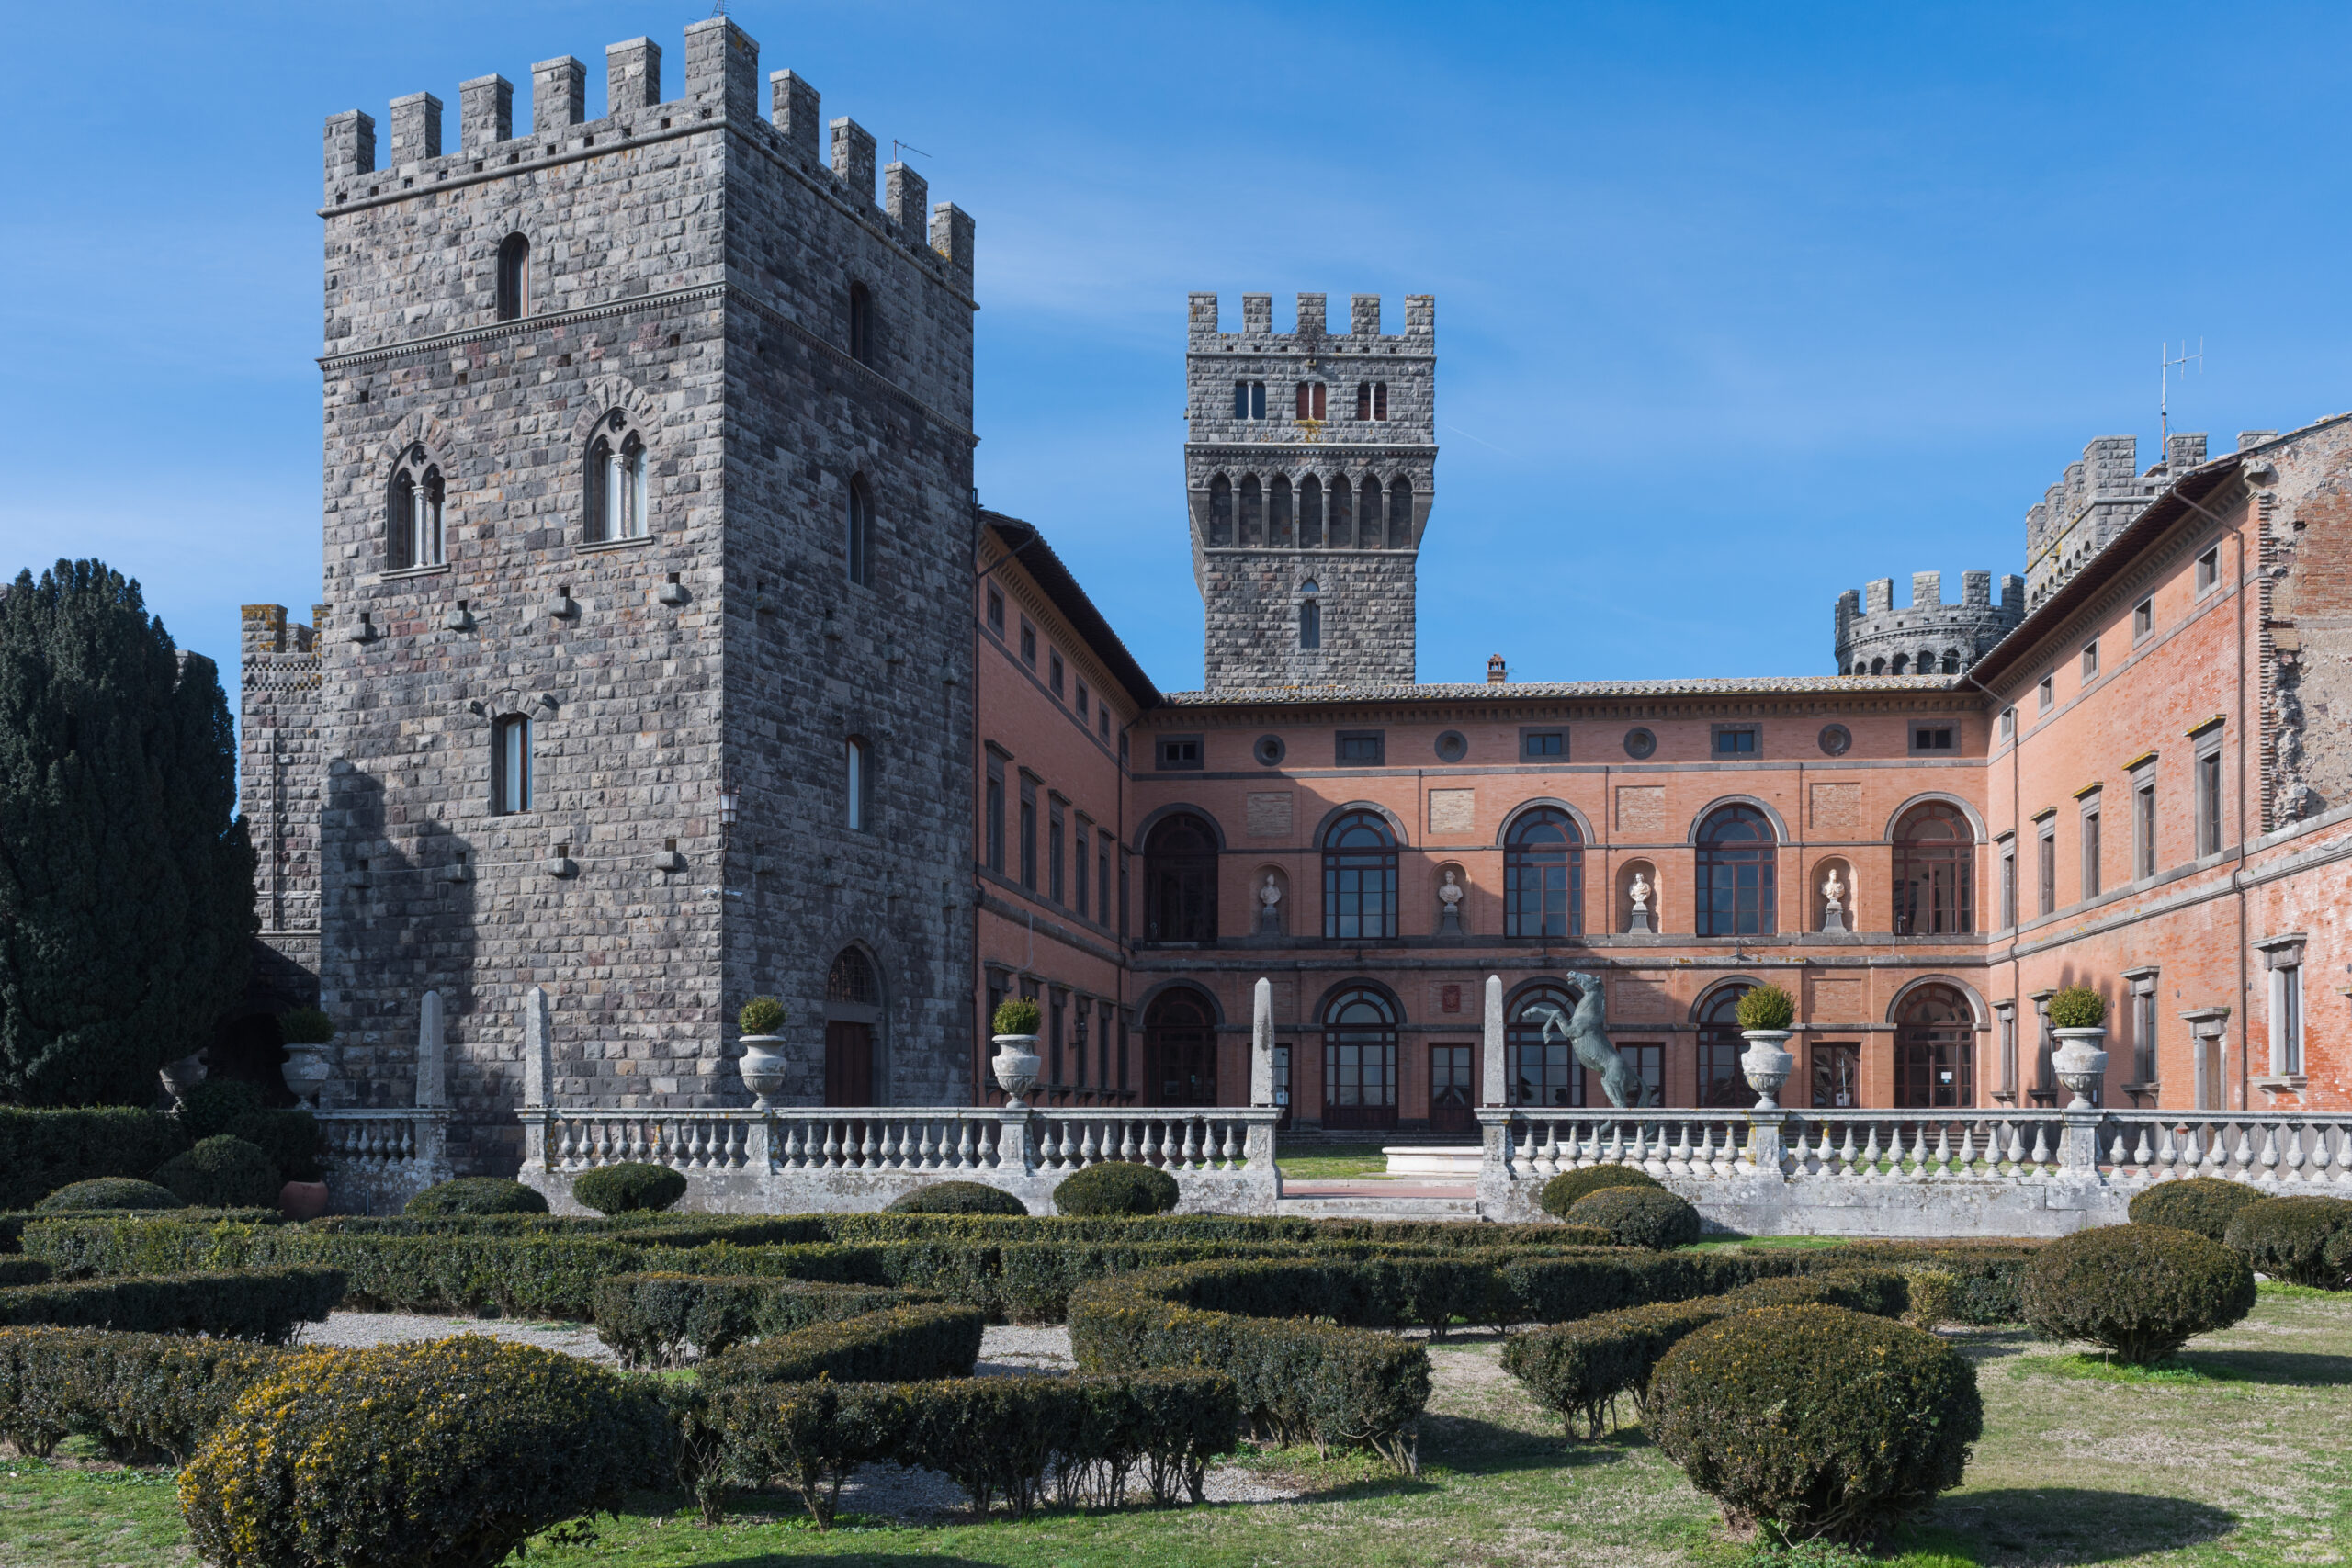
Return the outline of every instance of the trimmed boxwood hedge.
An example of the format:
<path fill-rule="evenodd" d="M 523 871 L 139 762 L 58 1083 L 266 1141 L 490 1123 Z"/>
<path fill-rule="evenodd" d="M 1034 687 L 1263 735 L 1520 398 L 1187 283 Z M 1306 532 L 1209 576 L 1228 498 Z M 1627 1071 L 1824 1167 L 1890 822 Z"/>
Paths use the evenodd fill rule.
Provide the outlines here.
<path fill-rule="evenodd" d="M 1699 1241 L 1702 1226 L 1695 1206 L 1673 1192 L 1634 1186 L 1614 1186 L 1590 1192 L 1571 1206 L 1567 1216 L 1571 1223 L 1607 1231 L 1620 1245 L 1659 1250 L 1690 1246 Z"/>
<path fill-rule="evenodd" d="M 658 1213 L 669 1210 L 687 1190 L 685 1175 L 669 1167 L 641 1162 L 623 1162 L 593 1169 L 573 1179 L 571 1194 L 581 1203 L 606 1216 L 626 1213 Z"/>
<path fill-rule="evenodd" d="M 976 1365 L 983 1336 L 984 1316 L 973 1308 L 935 1303 L 891 1307 L 837 1321 L 822 1321 L 735 1348 L 701 1363 L 697 1382 L 713 1392 L 741 1385 L 808 1382 L 822 1377 L 836 1382 L 898 1382 L 968 1377 Z"/>
<path fill-rule="evenodd" d="M 44 1197 L 36 1207 L 36 1213 L 47 1213 L 62 1212 L 182 1210 L 187 1206 L 184 1200 L 171 1190 L 153 1182 L 125 1178 L 97 1178 L 70 1184 Z"/>
<path fill-rule="evenodd" d="M 275 1345 L 288 1342 L 302 1322 L 322 1322 L 344 1294 L 344 1275 L 332 1269 L 284 1268 L 28 1284 L 0 1290 L 0 1325 L 94 1328 L 148 1333 L 202 1334 Z"/>
<path fill-rule="evenodd" d="M 2229 1220 L 2242 1208 L 2263 1200 L 2262 1190 L 2246 1183 L 2209 1177 L 2159 1182 L 2134 1195 L 2128 1207 L 2131 1222 L 2192 1231 L 2217 1242 L 2225 1241 Z"/>
<path fill-rule="evenodd" d="M 1083 1168 L 1057 1185 L 1053 1196 L 1057 1213 L 1077 1216 L 1155 1215 L 1172 1211 L 1180 1196 L 1174 1178 L 1151 1167 L 1126 1161 L 1108 1161 Z"/>
<path fill-rule="evenodd" d="M 1983 1423 L 1973 1368 L 1956 1348 L 1927 1332 L 1834 1305 L 1793 1305 L 1739 1313 L 1690 1333 L 1659 1362 L 1650 1385 L 1645 1425 L 1660 1450 L 1681 1464 L 1694 1486 L 1714 1496 L 1735 1526 L 1766 1522 L 1785 1538 L 1865 1539 L 1959 1483 Z"/>
<path fill-rule="evenodd" d="M 2144 1364 L 2168 1359 L 2195 1335 L 2228 1326 L 2243 1319 L 2256 1302 L 2254 1274 L 2245 1258 L 2222 1245 L 2191 1231 L 2132 1223 L 2079 1232 L 2052 1243 L 2027 1273 L 2024 1295 L 2027 1319 L 2038 1333 L 2051 1338 L 2088 1340 L 2128 1363 Z"/>
<path fill-rule="evenodd" d="M 407 1201 L 403 1213 L 413 1215 L 468 1214 L 546 1214 L 549 1209 L 544 1195 L 520 1182 L 506 1179 L 468 1176 L 443 1182 L 424 1190 Z"/>
<path fill-rule="evenodd" d="M 225 1133 L 202 1139 L 187 1151 L 166 1161 L 153 1172 L 155 1181 L 174 1193 L 187 1205 L 219 1208 L 266 1207 L 277 1201 L 283 1182 L 275 1161 L 259 1145 Z"/>
<path fill-rule="evenodd" d="M 1593 1192 L 1614 1187 L 1638 1187 L 1663 1190 L 1662 1184 L 1639 1168 L 1619 1164 L 1604 1164 L 1560 1173 L 1547 1180 L 1541 1191 L 1538 1204 L 1544 1212 L 1564 1218 L 1577 1201 Z"/>
<path fill-rule="evenodd" d="M 99 1438 L 115 1460 L 182 1463 L 250 1387 L 293 1352 L 245 1341 L 107 1330 L 0 1327 L 0 1434 L 28 1454 L 45 1458 L 64 1437 L 79 1434 Z"/>
<path fill-rule="evenodd" d="M 2267 1198 L 2241 1208 L 2230 1220 L 2225 1235 L 2226 1244 L 2246 1259 L 2253 1269 L 2273 1280 L 2331 1291 L 2344 1290 L 2352 1282 L 2352 1201 L 2323 1197 Z"/>
<path fill-rule="evenodd" d="M 0 1288 L 45 1283 L 53 1277 L 53 1271 L 48 1264 L 37 1259 L 18 1258 L 0 1258 Z"/>
<path fill-rule="evenodd" d="M 1027 1208 L 1014 1194 L 978 1181 L 952 1180 L 929 1184 L 908 1191 L 888 1205 L 888 1212 L 895 1213 L 961 1215 L 965 1214 L 1027 1216 Z"/>
<path fill-rule="evenodd" d="M 109 1177 L 144 1179 L 159 1166 L 187 1146 L 187 1140 L 171 1116 L 161 1111 L 126 1107 L 51 1109 L 0 1108 L 0 1211 L 30 1210 L 44 1196 L 73 1182 Z"/>
<path fill-rule="evenodd" d="M 274 1568 L 296 1562 L 338 1568 L 431 1562 L 437 1568 L 494 1568 L 536 1532 L 618 1505 L 627 1492 L 672 1468 L 674 1444 L 658 1395 L 644 1384 L 570 1356 L 474 1336 L 430 1342 L 292 1358 L 250 1390 L 180 1473 L 181 1510 L 198 1551 L 222 1568 Z"/>
<path fill-rule="evenodd" d="M 819 1322 L 854 1317 L 911 1303 L 909 1292 L 889 1288 L 830 1284 L 790 1279 L 704 1276 L 678 1273 L 620 1274 L 596 1282 L 593 1296 L 593 1314 L 599 1338 L 630 1368 L 682 1364 L 690 1345 L 706 1357 L 718 1356 L 739 1343 L 790 1331 Z"/>

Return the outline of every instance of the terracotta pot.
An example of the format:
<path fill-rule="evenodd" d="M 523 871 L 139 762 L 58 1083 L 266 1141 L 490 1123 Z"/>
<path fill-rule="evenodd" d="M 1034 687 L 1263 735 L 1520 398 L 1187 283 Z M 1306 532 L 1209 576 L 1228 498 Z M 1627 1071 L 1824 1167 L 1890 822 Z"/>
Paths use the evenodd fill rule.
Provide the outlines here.
<path fill-rule="evenodd" d="M 316 1218 L 325 1213 L 329 1202 L 329 1190 L 323 1181 L 288 1181 L 282 1187 L 279 1198 L 280 1211 L 290 1221 L 300 1222 Z"/>

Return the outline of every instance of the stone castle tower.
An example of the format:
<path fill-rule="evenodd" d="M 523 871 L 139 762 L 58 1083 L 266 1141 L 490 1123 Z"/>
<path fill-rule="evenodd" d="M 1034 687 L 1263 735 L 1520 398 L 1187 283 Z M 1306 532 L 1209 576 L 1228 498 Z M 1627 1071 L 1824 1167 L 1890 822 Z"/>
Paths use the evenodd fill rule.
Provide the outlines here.
<path fill-rule="evenodd" d="M 666 1107 L 739 1102 L 731 1016 L 755 992 L 785 999 L 802 1103 L 823 1099 L 829 1072 L 869 1078 L 860 1102 L 946 1103 L 968 1092 L 970 924 L 954 907 L 970 865 L 973 223 L 895 163 L 876 200 L 876 138 L 846 118 L 821 126 L 816 89 L 778 71 L 764 117 L 756 43 L 720 17 L 686 28 L 682 88 L 664 94 L 661 49 L 643 38 L 609 48 L 603 114 L 590 116 L 584 65 L 567 57 L 534 65 L 529 125 L 513 124 L 511 85 L 496 75 L 462 84 L 459 136 L 445 148 L 440 101 L 425 93 L 395 100 L 382 145 L 368 114 L 334 116 L 324 135 L 324 585 L 312 630 L 247 611 L 248 817 L 283 825 L 285 874 L 264 881 L 273 911 L 316 919 L 315 958 L 288 927 L 280 951 L 312 964 L 341 1053 L 327 1103 L 408 1103 L 422 994 L 443 996 L 455 1156 L 462 1168 L 511 1167 L 525 993 L 551 995 L 557 1098 Z M 266 733 L 272 766 L 249 765 Z"/>
<path fill-rule="evenodd" d="M 1834 616 L 1834 641 L 1837 673 L 1849 675 L 1913 674 L 1957 674 L 1964 671 L 2019 623 L 2025 612 L 2023 579 L 2013 573 L 2002 576 L 2000 603 L 1993 602 L 1991 572 L 1974 570 L 1962 573 L 1962 596 L 1958 604 L 1943 603 L 1939 570 L 1913 573 L 1911 604 L 1894 606 L 1893 579 L 1875 580 L 1867 585 L 1867 601 L 1862 592 L 1849 589 L 1838 599 Z"/>
<path fill-rule="evenodd" d="M 1205 684 L 1210 690 L 1312 685 L 1401 685 L 1416 681 L 1416 558 L 1434 496 L 1434 297 L 1406 296 L 1404 333 L 1384 336 L 1378 296 L 1352 296 L 1347 332 L 1328 332 L 1324 294 L 1300 293 L 1294 333 L 1273 332 L 1271 295 L 1244 294 L 1240 333 L 1223 333 L 1215 293 L 1193 293 L 1189 306 L 1185 473 L 1195 577 L 1205 605 Z"/>

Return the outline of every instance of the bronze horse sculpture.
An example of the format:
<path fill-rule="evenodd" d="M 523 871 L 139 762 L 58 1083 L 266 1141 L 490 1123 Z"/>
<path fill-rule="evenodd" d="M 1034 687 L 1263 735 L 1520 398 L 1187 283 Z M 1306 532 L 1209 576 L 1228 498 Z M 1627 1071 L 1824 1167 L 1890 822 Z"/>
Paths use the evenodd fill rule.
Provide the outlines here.
<path fill-rule="evenodd" d="M 1597 976 L 1569 971 L 1562 976 L 1579 994 L 1573 1013 L 1566 1013 L 1555 1005 L 1537 1004 L 1550 1014 L 1544 1024 L 1541 1038 L 1547 1043 L 1556 1037 L 1566 1040 L 1579 1063 L 1600 1076 L 1604 1091 L 1611 1105 L 1620 1109 L 1640 1107 L 1645 1087 L 1638 1074 L 1615 1048 L 1604 1031 L 1603 981 Z"/>

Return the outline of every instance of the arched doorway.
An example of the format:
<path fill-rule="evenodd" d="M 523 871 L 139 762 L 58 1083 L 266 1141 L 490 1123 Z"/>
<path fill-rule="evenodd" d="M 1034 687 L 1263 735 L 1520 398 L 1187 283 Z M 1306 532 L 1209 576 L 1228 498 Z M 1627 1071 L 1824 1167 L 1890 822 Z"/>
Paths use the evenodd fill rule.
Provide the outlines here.
<path fill-rule="evenodd" d="M 839 953 L 828 974 L 825 997 L 825 1067 L 824 1103 L 829 1106 L 866 1106 L 875 1104 L 875 1036 L 881 1015 L 880 988 L 873 963 L 863 948 L 853 945 Z"/>
<path fill-rule="evenodd" d="M 1145 845 L 1145 937 L 1149 942 L 1212 942 L 1216 940 L 1217 872 L 1218 841 L 1213 829 L 1196 815 L 1178 814 L 1164 819 L 1153 829 Z"/>
<path fill-rule="evenodd" d="M 1955 987 L 1926 984 L 1902 998 L 1895 1016 L 1895 1106 L 1905 1109 L 1961 1109 L 1974 1105 L 1973 1067 L 1974 1014 L 1966 998 Z"/>
<path fill-rule="evenodd" d="M 1216 1039 L 1215 1015 L 1206 998 L 1197 992 L 1181 987 L 1164 993 L 1150 1003 L 1145 1016 L 1146 1091 L 1153 1103 L 1164 1106 L 1213 1106 L 1216 1104 Z"/>
<path fill-rule="evenodd" d="M 1745 1108 L 1754 1103 L 1739 1061 L 1745 1043 L 1736 1018 L 1737 1003 L 1753 987 L 1744 981 L 1724 985 L 1704 999 L 1698 1016 L 1697 1072 L 1697 1103 L 1703 1107 Z"/>
<path fill-rule="evenodd" d="M 1371 987 L 1359 985 L 1343 988 L 1326 1008 L 1324 1015 L 1324 1096 L 1323 1122 L 1326 1128 L 1393 1128 L 1396 1125 L 1397 1011 L 1388 997 Z"/>
<path fill-rule="evenodd" d="M 1930 800 L 1905 813 L 1894 832 L 1894 932 L 1899 936 L 1973 932 L 1973 874 L 1974 841 L 1970 821 L 1956 807 Z"/>

